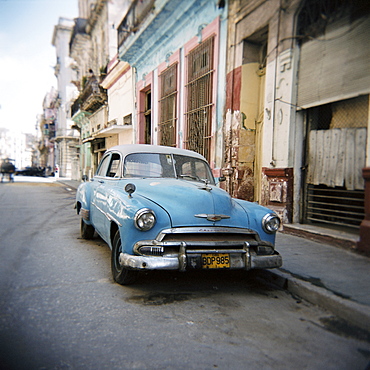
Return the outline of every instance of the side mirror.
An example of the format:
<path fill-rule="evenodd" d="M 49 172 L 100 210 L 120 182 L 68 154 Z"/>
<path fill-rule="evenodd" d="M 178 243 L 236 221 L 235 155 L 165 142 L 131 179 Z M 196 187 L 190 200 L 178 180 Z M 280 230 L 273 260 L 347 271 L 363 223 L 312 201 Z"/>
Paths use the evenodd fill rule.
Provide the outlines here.
<path fill-rule="evenodd" d="M 128 183 L 125 187 L 125 191 L 129 194 L 129 198 L 131 198 L 133 193 L 135 192 L 136 188 L 136 186 L 134 184 L 130 183 Z"/>

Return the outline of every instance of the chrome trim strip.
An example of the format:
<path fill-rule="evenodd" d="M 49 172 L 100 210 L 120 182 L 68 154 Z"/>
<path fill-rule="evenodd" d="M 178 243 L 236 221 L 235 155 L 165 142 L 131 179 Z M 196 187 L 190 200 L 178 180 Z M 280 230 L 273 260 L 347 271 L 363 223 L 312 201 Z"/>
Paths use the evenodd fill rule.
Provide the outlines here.
<path fill-rule="evenodd" d="M 237 253 L 241 254 L 245 254 L 246 252 L 245 250 L 241 249 L 230 249 L 232 250 L 226 249 L 219 249 L 215 250 L 203 249 L 197 250 L 187 249 L 186 253 L 189 254 L 211 254 L 209 253 L 216 254 L 226 254 L 224 253 L 230 254 Z"/>
<path fill-rule="evenodd" d="M 242 234 L 246 234 L 253 235 L 256 239 L 257 243 L 261 241 L 258 233 L 253 230 L 245 228 L 244 229 L 240 228 L 226 227 L 215 227 L 212 226 L 208 227 L 183 227 L 167 229 L 162 230 L 157 236 L 156 240 L 160 242 L 164 239 L 165 235 L 170 234 L 175 234 L 198 233 L 222 233 L 229 234 L 227 233 Z"/>
<path fill-rule="evenodd" d="M 113 221 L 118 225 L 121 227 L 122 225 L 116 218 L 104 211 L 93 202 L 90 203 L 95 206 L 109 221 Z"/>
<path fill-rule="evenodd" d="M 116 218 L 111 215 L 107 213 L 106 216 L 108 219 L 109 220 L 114 222 L 120 227 L 122 227 L 122 225 Z"/>

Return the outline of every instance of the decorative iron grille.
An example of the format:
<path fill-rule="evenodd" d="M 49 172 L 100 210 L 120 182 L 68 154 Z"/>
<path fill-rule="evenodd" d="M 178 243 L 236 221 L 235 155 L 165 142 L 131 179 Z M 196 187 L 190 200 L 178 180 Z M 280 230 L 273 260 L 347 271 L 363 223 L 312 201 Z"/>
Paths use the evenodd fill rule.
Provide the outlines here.
<path fill-rule="evenodd" d="M 188 74 L 187 95 L 186 130 L 186 137 L 184 143 L 186 148 L 202 154 L 209 162 L 210 158 L 211 135 L 212 99 L 213 77 L 213 64 L 214 40 L 213 37 L 203 42 L 187 55 Z"/>
<path fill-rule="evenodd" d="M 160 103 L 159 137 L 160 145 L 176 147 L 176 143 L 177 101 L 177 63 L 164 70 L 160 77 L 161 90 Z"/>
<path fill-rule="evenodd" d="M 364 191 L 358 190 L 348 190 L 344 187 L 337 187 L 333 188 L 325 185 L 308 185 L 307 196 L 306 218 L 309 222 L 316 223 L 323 223 L 327 225 L 338 225 L 350 228 L 358 229 L 365 215 L 364 212 Z"/>

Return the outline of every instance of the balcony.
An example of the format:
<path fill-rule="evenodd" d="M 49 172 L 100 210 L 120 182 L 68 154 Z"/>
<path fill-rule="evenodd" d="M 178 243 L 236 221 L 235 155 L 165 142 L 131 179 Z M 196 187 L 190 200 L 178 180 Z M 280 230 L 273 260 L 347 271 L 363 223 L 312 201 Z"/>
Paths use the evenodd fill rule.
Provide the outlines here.
<path fill-rule="evenodd" d="M 167 49 L 169 41 L 176 35 L 181 34 L 182 30 L 186 25 L 187 20 L 193 18 L 195 14 L 199 13 L 204 5 L 204 2 L 197 0 L 140 0 L 142 1 L 135 0 L 124 17 L 117 29 L 118 33 L 118 56 L 120 60 L 128 63 L 134 67 L 139 67 L 163 48 Z"/>
<path fill-rule="evenodd" d="M 134 0 L 127 13 L 118 28 L 118 48 L 120 48 L 128 37 L 132 32 L 136 32 L 140 24 L 154 7 L 154 0 Z"/>
<path fill-rule="evenodd" d="M 75 139 L 75 140 L 79 139 L 79 133 L 74 129 L 59 129 L 56 131 L 55 140 L 57 142 L 67 138 L 70 139 Z"/>
<path fill-rule="evenodd" d="M 51 123 L 45 123 L 44 125 L 43 132 L 43 136 L 49 139 L 49 140 L 54 138 L 55 136 L 55 123 L 53 122 Z"/>
<path fill-rule="evenodd" d="M 99 84 L 98 78 L 94 76 L 88 78 L 82 91 L 81 92 L 79 97 L 75 103 L 72 110 L 74 111 L 78 108 L 84 111 L 92 113 L 99 109 L 99 108 L 107 103 L 107 94 L 106 90 L 102 88 Z"/>
<path fill-rule="evenodd" d="M 89 37 L 87 34 L 86 29 L 87 23 L 87 19 L 81 18 L 76 18 L 69 45 L 70 49 L 70 52 L 72 52 L 73 47 L 80 48 L 80 49 L 84 46 L 84 42 L 80 40 L 85 40 L 85 38 L 89 39 Z"/>
<path fill-rule="evenodd" d="M 71 106 L 71 117 L 74 117 L 76 113 L 80 110 L 81 102 L 80 103 L 80 98 L 77 98 Z"/>

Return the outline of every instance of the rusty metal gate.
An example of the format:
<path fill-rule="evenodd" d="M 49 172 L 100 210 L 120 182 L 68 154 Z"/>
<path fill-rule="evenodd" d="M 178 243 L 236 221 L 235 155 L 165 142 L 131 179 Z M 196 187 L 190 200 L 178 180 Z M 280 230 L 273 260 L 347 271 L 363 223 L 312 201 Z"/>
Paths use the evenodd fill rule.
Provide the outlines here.
<path fill-rule="evenodd" d="M 213 74 L 213 59 L 214 39 L 213 37 L 206 40 L 189 53 L 187 57 L 188 76 L 187 91 L 186 124 L 186 136 L 184 142 L 186 148 L 197 152 L 203 155 L 208 160 L 210 160 L 211 134 L 212 103 Z"/>
<path fill-rule="evenodd" d="M 307 223 L 313 223 L 323 226 L 336 226 L 357 229 L 364 217 L 364 181 L 362 177 L 362 169 L 365 164 L 369 96 L 363 96 L 307 109 L 307 125 L 308 129 L 307 140 L 305 196 L 303 217 L 303 221 Z"/>

